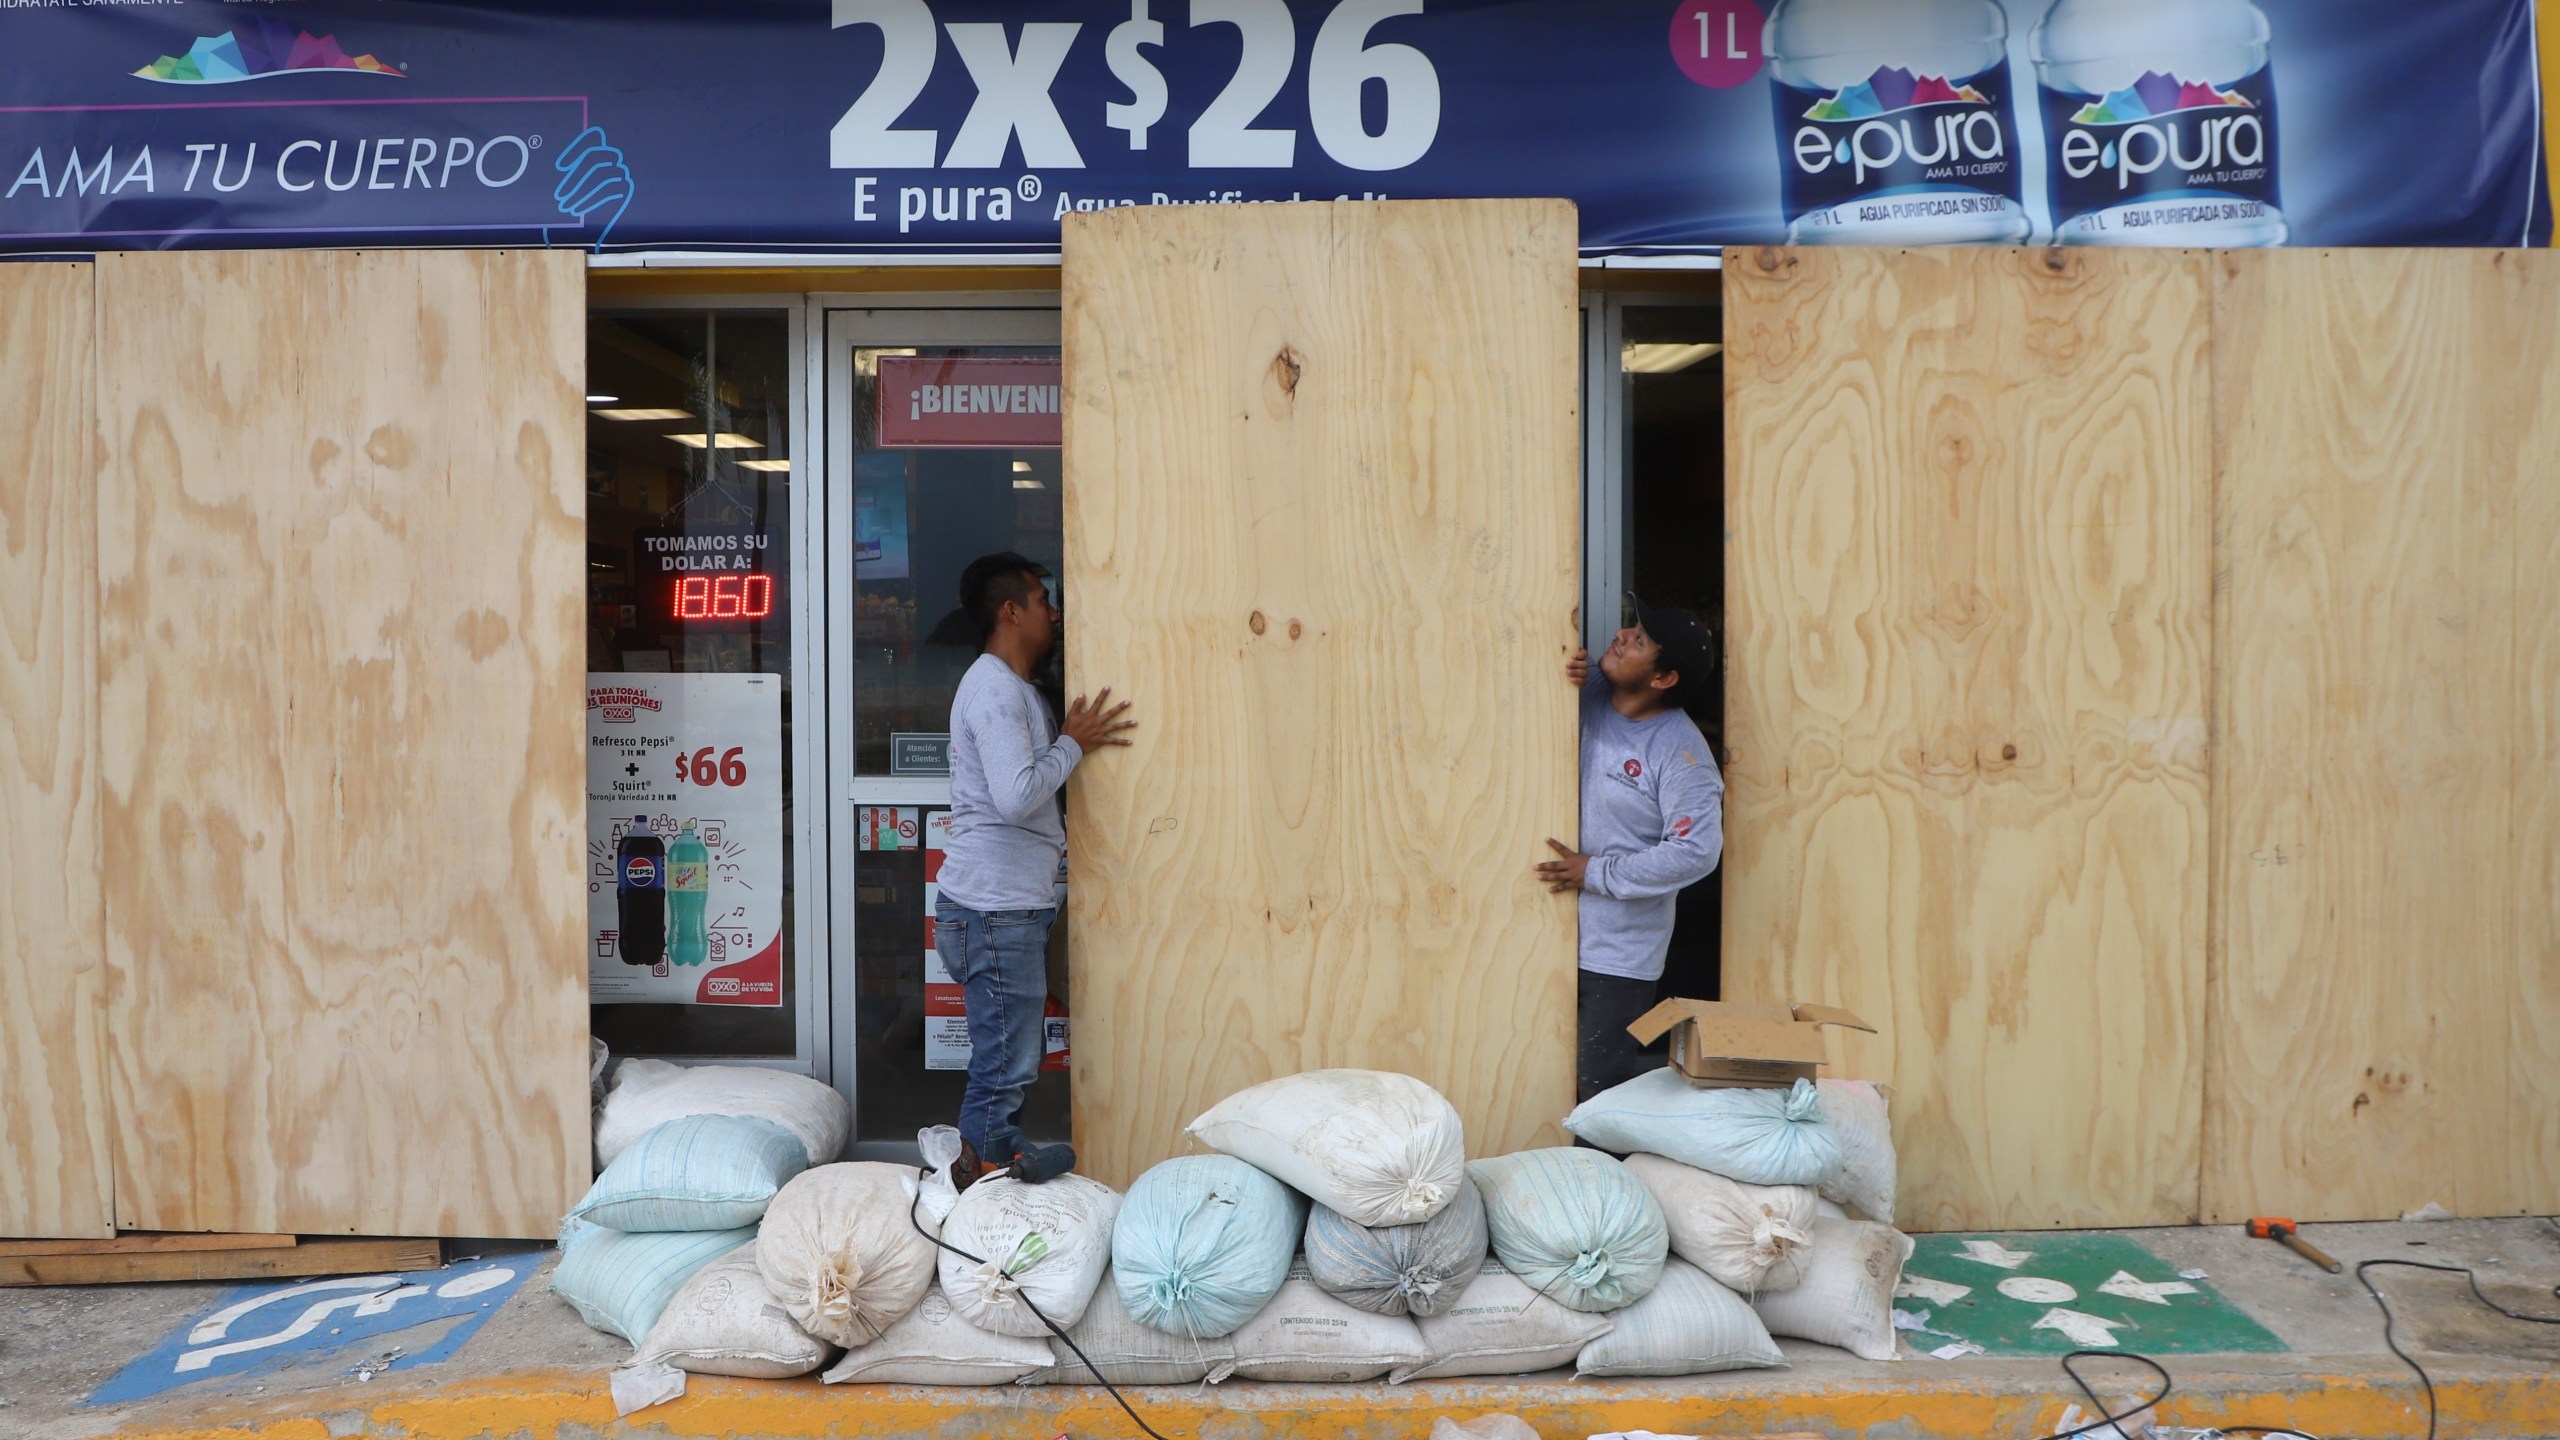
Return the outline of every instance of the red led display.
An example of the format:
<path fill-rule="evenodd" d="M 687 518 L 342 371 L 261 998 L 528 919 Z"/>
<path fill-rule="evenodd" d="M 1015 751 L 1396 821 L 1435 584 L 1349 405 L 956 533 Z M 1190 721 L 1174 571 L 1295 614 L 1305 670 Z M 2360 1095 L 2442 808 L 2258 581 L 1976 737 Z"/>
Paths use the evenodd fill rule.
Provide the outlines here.
<path fill-rule="evenodd" d="M 752 572 L 711 575 L 686 575 L 676 578 L 672 591 L 670 618 L 677 621 L 727 620 L 760 620 L 772 614 L 774 583 L 770 574 Z"/>

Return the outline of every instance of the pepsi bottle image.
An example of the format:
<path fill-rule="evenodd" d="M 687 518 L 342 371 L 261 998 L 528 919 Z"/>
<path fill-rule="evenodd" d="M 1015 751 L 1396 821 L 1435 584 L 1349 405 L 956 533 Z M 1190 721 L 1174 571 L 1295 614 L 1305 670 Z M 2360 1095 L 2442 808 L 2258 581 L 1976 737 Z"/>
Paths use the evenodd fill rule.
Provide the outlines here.
<path fill-rule="evenodd" d="M 638 816 L 617 849 L 617 900 L 620 954 L 626 965 L 655 967 L 664 959 L 666 947 L 666 850 L 663 842 L 652 832 L 647 816 Z"/>

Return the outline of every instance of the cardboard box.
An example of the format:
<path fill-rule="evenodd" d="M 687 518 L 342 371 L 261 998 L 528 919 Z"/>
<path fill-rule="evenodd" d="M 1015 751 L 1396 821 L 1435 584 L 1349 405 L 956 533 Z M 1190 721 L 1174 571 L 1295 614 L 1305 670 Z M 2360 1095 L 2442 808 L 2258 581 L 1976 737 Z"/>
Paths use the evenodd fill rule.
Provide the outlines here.
<path fill-rule="evenodd" d="M 1787 1088 L 1798 1079 L 1815 1079 L 1826 1053 L 1821 1031 L 1823 1026 L 1841 1026 L 1875 1034 L 1875 1028 L 1845 1010 L 1813 1004 L 1780 1005 L 1714 1002 L 1675 998 L 1663 1001 L 1627 1027 L 1645 1045 L 1670 1032 L 1670 1065 L 1693 1085 L 1703 1088 Z"/>

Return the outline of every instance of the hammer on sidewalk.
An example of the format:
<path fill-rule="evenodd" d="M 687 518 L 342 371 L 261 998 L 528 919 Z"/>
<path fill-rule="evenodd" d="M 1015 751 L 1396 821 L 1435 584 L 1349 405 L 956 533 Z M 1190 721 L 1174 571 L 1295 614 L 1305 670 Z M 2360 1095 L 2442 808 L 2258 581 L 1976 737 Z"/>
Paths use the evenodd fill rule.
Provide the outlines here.
<path fill-rule="evenodd" d="M 2246 1231 L 2252 1238 L 2275 1239 L 2332 1274 L 2340 1273 L 2343 1268 L 2339 1262 L 2301 1238 L 2294 1221 L 2284 1217 L 2254 1217 L 2246 1222 Z"/>

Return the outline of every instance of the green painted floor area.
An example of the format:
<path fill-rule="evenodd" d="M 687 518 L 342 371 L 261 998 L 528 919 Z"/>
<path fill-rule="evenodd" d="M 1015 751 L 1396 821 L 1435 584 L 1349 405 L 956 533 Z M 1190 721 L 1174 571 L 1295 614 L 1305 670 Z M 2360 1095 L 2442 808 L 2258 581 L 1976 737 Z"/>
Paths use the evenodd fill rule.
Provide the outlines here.
<path fill-rule="evenodd" d="M 1916 1330 L 1900 1317 L 1907 1339 L 1924 1351 L 1964 1342 L 1990 1355 L 2056 1355 L 2079 1349 L 2126 1349 L 2154 1355 L 2283 1352 L 2289 1347 L 2218 1293 L 2206 1278 L 2188 1278 L 2131 1239 L 2108 1233 L 2046 1233 L 2036 1234 L 1920 1236 L 1897 1293 L 1898 1317 L 1927 1316 Z"/>

